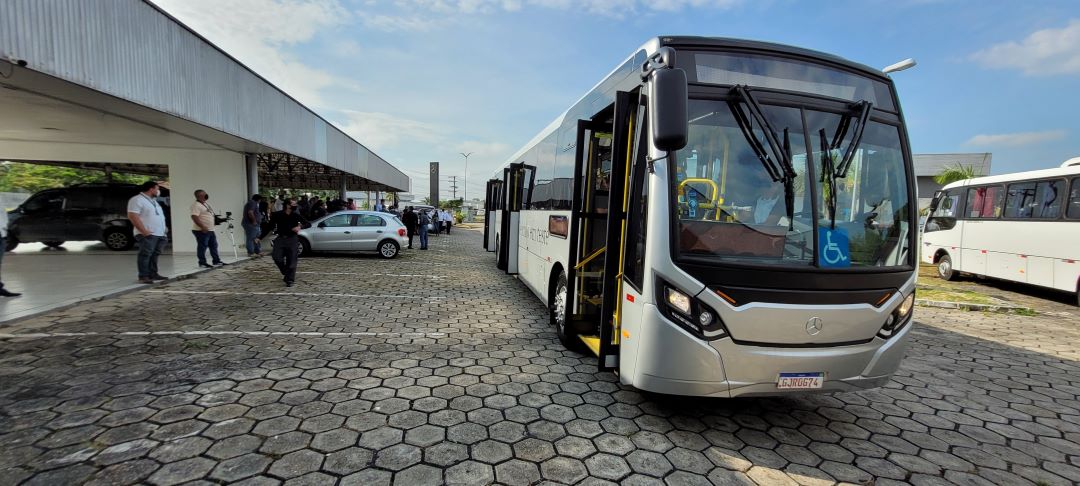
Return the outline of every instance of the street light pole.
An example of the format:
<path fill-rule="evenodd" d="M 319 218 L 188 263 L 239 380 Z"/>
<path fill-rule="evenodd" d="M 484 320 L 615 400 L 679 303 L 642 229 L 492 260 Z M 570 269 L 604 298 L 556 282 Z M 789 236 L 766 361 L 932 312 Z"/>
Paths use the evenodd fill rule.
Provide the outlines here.
<path fill-rule="evenodd" d="M 468 214 L 467 209 L 465 205 L 467 201 L 467 186 L 468 158 L 473 152 L 467 153 L 459 153 L 464 157 L 465 161 L 464 189 L 462 209 L 465 210 L 465 214 Z"/>

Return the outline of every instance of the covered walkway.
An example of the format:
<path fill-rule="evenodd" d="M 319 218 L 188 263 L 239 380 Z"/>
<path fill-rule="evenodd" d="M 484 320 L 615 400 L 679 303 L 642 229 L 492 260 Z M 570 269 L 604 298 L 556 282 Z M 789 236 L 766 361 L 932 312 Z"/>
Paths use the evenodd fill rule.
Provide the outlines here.
<path fill-rule="evenodd" d="M 111 170 L 154 167 L 141 173 L 154 178 L 168 177 L 171 194 L 169 212 L 173 226 L 172 250 L 173 274 L 185 273 L 196 244 L 190 233 L 189 207 L 196 189 L 208 191 L 216 214 L 230 212 L 238 219 L 251 195 L 271 187 L 398 192 L 410 189 L 407 175 L 150 2 L 135 0 L 89 0 L 74 2 L 40 2 L 33 0 L 0 1 L 0 160 Z M 38 252 L 28 259 L 20 252 L 4 260 L 3 274 L 11 289 L 29 294 L 23 302 L 52 298 L 52 305 L 68 305 L 73 297 L 125 290 L 133 283 L 113 274 L 122 255 L 103 255 L 96 252 Z M 1 322 L 37 304 L 4 305 L 0 309 Z M 59 280 L 46 269 L 74 270 L 68 279 Z M 62 289 L 40 294 L 40 288 L 51 288 L 55 281 Z M 64 221 L 69 217 L 58 209 L 54 219 Z M 219 244 L 230 240 L 219 232 Z M 222 248 L 223 255 L 232 255 L 231 248 Z M 114 220 L 127 226 L 126 218 Z M 238 226 L 239 245 L 244 243 Z M 17 230 L 9 237 L 19 239 Z"/>

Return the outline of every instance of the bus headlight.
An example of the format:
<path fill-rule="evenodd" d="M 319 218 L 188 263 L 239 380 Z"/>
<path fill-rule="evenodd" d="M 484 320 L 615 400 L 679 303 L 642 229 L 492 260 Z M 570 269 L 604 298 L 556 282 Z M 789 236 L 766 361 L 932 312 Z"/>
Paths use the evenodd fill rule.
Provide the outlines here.
<path fill-rule="evenodd" d="M 901 303 L 888 317 L 882 328 L 878 333 L 879 337 L 887 339 L 893 336 L 910 322 L 914 305 L 915 295 L 914 291 L 907 295 Z"/>
<path fill-rule="evenodd" d="M 657 280 L 657 287 L 660 291 L 658 306 L 664 316 L 697 337 L 708 340 L 720 339 L 728 335 L 722 321 L 716 312 L 698 299 L 692 297 L 662 280 Z"/>
<path fill-rule="evenodd" d="M 691 314 L 691 302 L 690 297 L 678 290 L 668 287 L 665 290 L 667 303 L 676 310 L 689 317 Z"/>

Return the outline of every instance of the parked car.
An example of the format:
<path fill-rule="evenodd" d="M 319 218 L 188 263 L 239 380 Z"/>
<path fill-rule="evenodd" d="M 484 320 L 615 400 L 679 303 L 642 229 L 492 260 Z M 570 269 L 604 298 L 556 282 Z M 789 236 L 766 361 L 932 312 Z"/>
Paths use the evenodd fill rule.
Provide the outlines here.
<path fill-rule="evenodd" d="M 398 255 L 402 247 L 408 243 L 405 226 L 398 217 L 390 213 L 367 211 L 350 211 L 337 212 L 312 221 L 311 227 L 300 231 L 301 256 L 317 251 L 338 252 L 377 252 L 382 258 L 393 258 Z"/>
<path fill-rule="evenodd" d="M 67 241 L 102 241 L 109 249 L 118 251 L 131 249 L 134 245 L 133 226 L 127 218 L 127 201 L 139 191 L 139 186 L 133 184 L 111 183 L 92 184 L 79 184 L 64 188 L 47 189 L 34 194 L 9 214 L 9 233 L 6 250 L 10 251 L 21 243 L 41 242 L 50 247 L 58 247 Z M 167 226 L 170 219 L 166 196 L 164 189 L 159 201 L 166 216 Z"/>

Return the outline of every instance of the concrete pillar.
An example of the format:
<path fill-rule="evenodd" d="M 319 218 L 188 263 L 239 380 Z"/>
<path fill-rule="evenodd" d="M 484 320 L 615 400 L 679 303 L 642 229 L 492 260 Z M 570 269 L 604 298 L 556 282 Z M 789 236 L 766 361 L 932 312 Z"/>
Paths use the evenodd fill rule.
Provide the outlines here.
<path fill-rule="evenodd" d="M 340 177 L 339 196 L 340 200 L 345 200 L 347 191 L 347 174 L 343 172 Z"/>
<path fill-rule="evenodd" d="M 258 162 L 255 154 L 247 153 L 245 156 L 246 178 L 247 182 L 247 191 L 245 200 L 257 193 L 259 188 L 258 183 Z"/>

